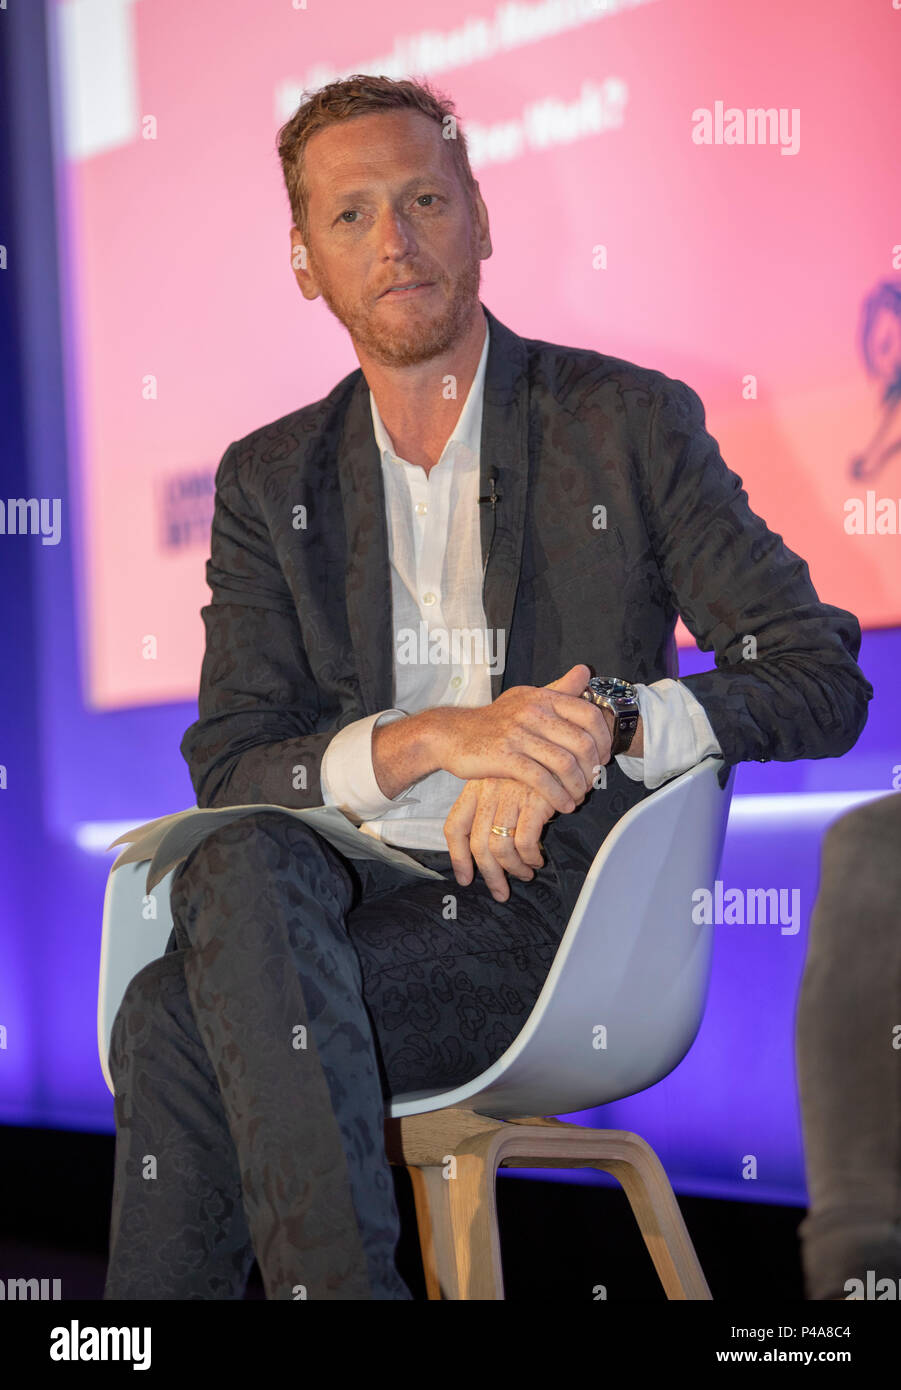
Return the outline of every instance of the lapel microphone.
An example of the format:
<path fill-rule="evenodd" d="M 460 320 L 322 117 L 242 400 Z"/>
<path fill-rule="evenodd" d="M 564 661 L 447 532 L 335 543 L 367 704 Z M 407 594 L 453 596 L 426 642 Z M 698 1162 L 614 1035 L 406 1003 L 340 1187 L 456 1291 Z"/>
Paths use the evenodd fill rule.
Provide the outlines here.
<path fill-rule="evenodd" d="M 501 499 L 500 495 L 496 493 L 495 487 L 496 481 L 496 476 L 492 473 L 489 478 L 490 494 L 486 496 L 479 497 L 477 502 L 481 505 L 490 502 L 493 510 Z"/>
<path fill-rule="evenodd" d="M 490 541 L 483 565 L 483 579 L 487 567 L 496 531 L 497 520 L 496 511 L 497 503 L 501 500 L 501 496 L 496 492 L 496 476 L 492 473 L 489 478 L 490 492 L 487 496 L 478 497 L 478 504 L 483 505 L 490 503 L 492 511 L 493 523 Z"/>

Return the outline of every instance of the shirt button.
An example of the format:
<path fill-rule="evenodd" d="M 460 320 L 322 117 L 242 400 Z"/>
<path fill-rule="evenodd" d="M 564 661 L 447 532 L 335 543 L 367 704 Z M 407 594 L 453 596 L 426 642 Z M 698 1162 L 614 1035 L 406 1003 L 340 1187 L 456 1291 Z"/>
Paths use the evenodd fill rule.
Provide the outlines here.
<path fill-rule="evenodd" d="M 418 502 L 415 506 L 416 515 L 425 515 L 428 510 L 427 504 L 423 502 Z"/>
<path fill-rule="evenodd" d="M 451 686 L 455 689 L 457 689 L 463 684 L 462 677 L 458 676 L 454 676 L 451 681 Z"/>
<path fill-rule="evenodd" d="M 436 602 L 436 596 L 433 592 L 429 591 L 422 596 L 422 602 L 430 606 Z"/>

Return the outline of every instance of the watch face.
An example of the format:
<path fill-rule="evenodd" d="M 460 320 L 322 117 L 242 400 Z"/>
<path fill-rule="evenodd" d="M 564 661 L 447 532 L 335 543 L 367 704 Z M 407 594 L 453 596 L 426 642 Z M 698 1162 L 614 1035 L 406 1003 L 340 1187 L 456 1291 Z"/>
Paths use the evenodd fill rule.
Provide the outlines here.
<path fill-rule="evenodd" d="M 633 685 L 619 678 L 603 677 L 591 678 L 589 684 L 596 693 L 607 695 L 630 696 L 634 693 Z"/>

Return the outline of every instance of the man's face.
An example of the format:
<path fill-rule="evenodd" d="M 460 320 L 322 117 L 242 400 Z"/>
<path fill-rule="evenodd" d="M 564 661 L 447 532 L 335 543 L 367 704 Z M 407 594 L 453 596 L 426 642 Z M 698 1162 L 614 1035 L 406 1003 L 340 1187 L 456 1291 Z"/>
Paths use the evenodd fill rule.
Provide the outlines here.
<path fill-rule="evenodd" d="M 356 117 L 317 133 L 306 146 L 305 167 L 309 193 L 307 267 L 294 272 L 304 297 L 314 300 L 320 293 L 333 314 L 347 328 L 357 348 L 382 365 L 400 367 L 425 362 L 451 348 L 470 327 L 479 296 L 480 261 L 491 254 L 487 212 L 478 192 L 474 206 L 464 191 L 439 124 L 416 111 L 393 111 Z M 430 287 L 402 295 L 384 293 L 391 284 L 430 281 Z M 292 251 L 303 243 L 297 227 L 291 231 Z"/>

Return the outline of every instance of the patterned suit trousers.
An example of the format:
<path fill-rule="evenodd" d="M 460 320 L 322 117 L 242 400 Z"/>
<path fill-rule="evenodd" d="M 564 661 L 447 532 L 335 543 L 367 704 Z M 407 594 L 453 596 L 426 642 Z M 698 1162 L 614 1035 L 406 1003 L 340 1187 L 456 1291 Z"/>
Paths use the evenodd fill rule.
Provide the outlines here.
<path fill-rule="evenodd" d="M 394 1262 L 400 1223 L 383 1138 L 386 1097 L 429 1087 L 451 1088 L 476 1076 L 500 1056 L 523 1028 L 548 973 L 567 923 L 550 859 L 527 884 L 509 877 L 510 899 L 496 902 L 477 868 L 471 885 L 458 885 L 445 852 L 410 851 L 415 859 L 442 872 L 442 880 L 412 879 L 389 864 L 345 858 L 308 825 L 277 812 L 260 812 L 232 822 L 209 835 L 177 869 L 170 894 L 174 927 L 165 954 L 140 971 L 127 989 L 112 1029 L 110 1067 L 115 1089 L 116 1151 L 105 1299 L 242 1299 L 255 1256 L 268 1299 L 411 1300 Z"/>

